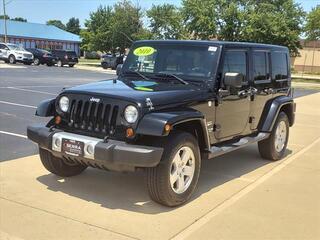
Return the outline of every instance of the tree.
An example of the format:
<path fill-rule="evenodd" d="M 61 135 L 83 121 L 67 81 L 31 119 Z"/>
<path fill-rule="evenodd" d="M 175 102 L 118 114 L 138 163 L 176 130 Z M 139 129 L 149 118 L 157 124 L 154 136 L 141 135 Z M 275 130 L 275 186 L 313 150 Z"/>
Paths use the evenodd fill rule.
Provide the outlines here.
<path fill-rule="evenodd" d="M 121 52 L 124 52 L 125 48 L 131 47 L 132 41 L 138 40 L 141 35 L 143 31 L 143 27 L 142 18 L 143 14 L 141 8 L 133 5 L 130 1 L 124 0 L 119 2 L 114 5 L 114 11 L 112 29 L 113 36 L 112 37 L 112 47 L 120 48 Z"/>
<path fill-rule="evenodd" d="M 85 25 L 86 29 L 85 29 L 80 32 L 80 36 L 82 37 L 82 44 L 81 48 L 84 50 L 95 51 L 106 51 L 112 48 L 112 20 L 113 16 L 112 7 L 108 6 L 109 7 L 101 6 L 101 4 L 95 12 L 90 13 L 90 18 L 85 21 Z"/>
<path fill-rule="evenodd" d="M 215 37 L 217 33 L 217 26 L 216 24 L 217 14 L 215 10 L 215 0 L 182 0 L 182 12 L 184 19 L 185 24 L 188 31 L 191 34 L 192 38 L 199 39 L 209 39 Z"/>
<path fill-rule="evenodd" d="M 302 32 L 302 26 L 305 14 L 300 5 L 291 0 L 246 0 L 183 0 L 182 5 L 182 10 L 187 28 L 193 38 L 200 39 L 209 39 L 216 38 L 221 40 L 242 41 L 276 44 L 287 46 L 289 48 L 292 55 L 296 55 L 300 47 L 299 37 Z"/>
<path fill-rule="evenodd" d="M 48 25 L 52 25 L 57 27 L 63 30 L 67 29 L 66 28 L 66 26 L 59 20 L 49 20 L 45 23 Z"/>
<path fill-rule="evenodd" d="M 10 17 L 7 15 L 0 15 L 0 19 L 5 19 L 10 20 Z"/>
<path fill-rule="evenodd" d="M 320 40 L 320 5 L 316 6 L 318 7 L 313 8 L 307 16 L 307 19 L 305 29 L 308 40 Z"/>
<path fill-rule="evenodd" d="M 303 30 L 302 24 L 303 25 L 305 13 L 300 5 L 293 2 L 293 0 L 275 0 L 271 1 L 267 0 L 263 0 L 257 1 L 253 0 L 248 10 L 247 21 L 245 24 L 243 31 L 243 39 L 247 41 L 274 44 L 287 46 L 293 56 L 300 54 L 297 49 L 301 48 L 300 41 L 300 36 Z"/>
<path fill-rule="evenodd" d="M 68 22 L 66 24 L 66 31 L 79 35 L 80 33 L 80 26 L 79 19 L 77 18 L 71 17 L 73 18 L 70 18 Z"/>
<path fill-rule="evenodd" d="M 186 38 L 187 33 L 183 22 L 183 18 L 180 10 L 175 6 L 171 4 L 165 4 L 161 5 L 153 5 L 151 9 L 147 11 L 147 16 L 150 21 L 149 27 L 151 28 L 151 32 L 156 39 L 182 39 Z"/>
<path fill-rule="evenodd" d="M 11 20 L 23 22 L 27 22 L 27 19 L 20 17 L 16 17 L 12 19 Z"/>
<path fill-rule="evenodd" d="M 83 40 L 82 48 L 83 50 L 104 51 L 110 51 L 115 52 L 118 47 L 123 52 L 125 48 L 129 47 L 133 40 L 141 39 L 141 37 L 147 37 L 151 35 L 147 30 L 143 28 L 142 20 L 142 10 L 138 7 L 134 6 L 130 1 L 123 0 L 111 6 L 99 6 L 97 11 L 90 13 L 90 18 L 85 23 L 86 29 L 82 30 L 80 34 Z"/>

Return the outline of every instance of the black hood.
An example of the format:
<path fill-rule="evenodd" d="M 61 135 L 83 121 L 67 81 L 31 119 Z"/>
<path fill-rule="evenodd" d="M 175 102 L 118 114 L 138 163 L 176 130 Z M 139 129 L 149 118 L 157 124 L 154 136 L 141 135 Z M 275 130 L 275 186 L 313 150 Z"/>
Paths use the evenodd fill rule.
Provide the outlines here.
<path fill-rule="evenodd" d="M 154 106 L 159 106 L 180 103 L 186 103 L 200 100 L 206 97 L 205 92 L 209 92 L 205 88 L 191 84 L 186 85 L 178 83 L 140 80 L 139 79 L 133 80 L 119 80 L 108 80 L 92 83 L 82 85 L 70 88 L 64 90 L 63 93 L 67 93 L 87 95 L 94 97 L 104 97 L 124 100 L 138 104 L 144 107 L 149 107 L 146 103 L 150 100 Z"/>

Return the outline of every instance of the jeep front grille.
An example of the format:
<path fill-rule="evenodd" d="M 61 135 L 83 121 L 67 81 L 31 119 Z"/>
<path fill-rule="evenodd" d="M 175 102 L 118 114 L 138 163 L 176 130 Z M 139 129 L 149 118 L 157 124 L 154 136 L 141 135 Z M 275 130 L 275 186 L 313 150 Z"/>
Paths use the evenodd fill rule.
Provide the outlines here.
<path fill-rule="evenodd" d="M 117 117 L 119 110 L 118 106 L 114 106 L 110 104 L 93 102 L 89 101 L 79 100 L 72 100 L 71 103 L 69 113 L 67 119 L 69 127 L 81 130 L 100 133 L 107 134 L 112 134 L 115 130 Z"/>

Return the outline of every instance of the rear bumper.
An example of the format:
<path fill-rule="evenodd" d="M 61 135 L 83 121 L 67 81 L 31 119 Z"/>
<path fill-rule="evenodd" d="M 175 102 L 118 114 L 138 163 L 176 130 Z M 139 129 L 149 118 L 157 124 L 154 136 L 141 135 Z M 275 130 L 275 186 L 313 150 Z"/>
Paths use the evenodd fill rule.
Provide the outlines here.
<path fill-rule="evenodd" d="M 117 171 L 133 171 L 138 167 L 153 167 L 159 164 L 163 152 L 163 148 L 128 144 L 125 142 L 113 140 L 107 140 L 105 143 L 102 139 L 89 137 L 81 135 L 66 132 L 59 130 L 50 130 L 49 128 L 38 125 L 36 126 L 29 126 L 27 130 L 27 135 L 29 139 L 37 143 L 39 147 L 50 151 L 53 155 L 85 164 L 89 166 L 102 168 Z M 62 138 L 84 142 L 84 155 L 80 157 L 68 154 L 61 151 L 61 146 L 57 145 L 56 141 L 62 140 Z M 87 150 L 89 145 L 94 149 L 93 153 L 91 155 Z"/>

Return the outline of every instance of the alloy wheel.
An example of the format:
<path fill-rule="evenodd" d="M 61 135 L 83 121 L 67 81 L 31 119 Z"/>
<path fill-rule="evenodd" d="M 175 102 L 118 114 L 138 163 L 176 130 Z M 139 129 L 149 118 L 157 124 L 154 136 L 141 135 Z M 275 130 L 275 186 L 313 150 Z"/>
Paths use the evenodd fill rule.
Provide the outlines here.
<path fill-rule="evenodd" d="M 177 151 L 177 152 L 171 164 L 170 171 L 170 184 L 171 188 L 175 193 L 180 194 L 184 193 L 189 187 L 193 179 L 195 171 L 195 157 L 193 151 L 190 147 L 184 146 Z"/>
<path fill-rule="evenodd" d="M 277 152 L 281 152 L 283 149 L 285 145 L 287 136 L 287 130 L 286 123 L 284 121 L 280 121 L 277 127 L 275 134 L 275 148 Z"/>

